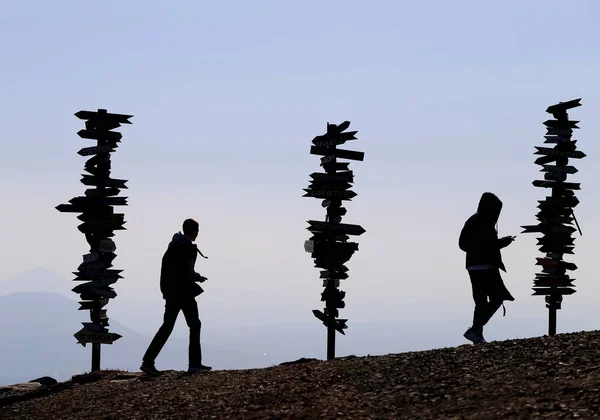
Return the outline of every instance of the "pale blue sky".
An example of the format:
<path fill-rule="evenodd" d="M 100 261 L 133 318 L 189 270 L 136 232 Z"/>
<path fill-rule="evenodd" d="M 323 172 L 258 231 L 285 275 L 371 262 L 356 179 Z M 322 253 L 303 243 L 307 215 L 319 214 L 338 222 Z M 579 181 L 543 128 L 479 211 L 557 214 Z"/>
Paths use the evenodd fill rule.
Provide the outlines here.
<path fill-rule="evenodd" d="M 123 143 L 113 156 L 113 176 L 130 180 L 126 216 L 128 230 L 117 232 L 115 268 L 124 269 L 125 278 L 116 284 L 117 297 L 107 307 L 109 315 L 132 327 L 147 322 L 153 330 L 163 314 L 158 282 L 160 257 L 184 218 L 196 217 L 202 226 L 198 245 L 210 259 L 198 262 L 197 269 L 210 278 L 200 302 L 205 325 L 265 324 L 272 321 L 313 322 L 311 310 L 321 308 L 319 275 L 302 244 L 308 237 L 305 220 L 325 217 L 319 201 L 301 197 L 312 172 L 319 170 L 318 157 L 309 155 L 311 138 L 324 132 L 327 122 L 350 120 L 360 139 L 347 147 L 365 152 L 365 162 L 352 162 L 358 195 L 347 207 L 346 222 L 361 224 L 368 232 L 358 239 L 360 249 L 349 262 L 350 279 L 343 282 L 348 307 L 340 313 L 352 320 L 470 318 L 472 303 L 463 254 L 457 247 L 458 233 L 484 190 L 495 191 L 505 203 L 499 234 L 518 234 L 520 225 L 535 223 L 536 204 L 546 192 L 531 185 L 538 173 L 533 152 L 543 141 L 546 106 L 582 96 L 582 106 L 570 112 L 572 119 L 581 120 L 578 145 L 589 157 L 575 163 L 580 172 L 572 180 L 583 183 L 576 212 L 585 236 L 576 239 L 577 293 L 565 299 L 564 312 L 599 315 L 596 246 L 600 237 L 597 157 L 600 153 L 600 59 L 598 53 L 600 4 L 593 1 L 455 1 L 171 1 L 100 1 L 4 1 L 0 18 L 2 153 L 0 157 L 0 181 L 2 230 L 0 280 L 34 267 L 44 267 L 68 279 L 88 249 L 74 214 L 60 214 L 53 207 L 85 192 L 79 181 L 85 159 L 75 154 L 79 148 L 92 145 L 75 134 L 84 126 L 73 114 L 81 109 L 133 114 L 133 125 L 122 127 Z M 546 317 L 543 299 L 530 297 L 537 252 L 535 235 L 522 235 L 504 254 L 508 270 L 505 281 L 518 300 L 510 304 L 511 317 Z M 77 284 L 64 282 L 67 291 Z"/>

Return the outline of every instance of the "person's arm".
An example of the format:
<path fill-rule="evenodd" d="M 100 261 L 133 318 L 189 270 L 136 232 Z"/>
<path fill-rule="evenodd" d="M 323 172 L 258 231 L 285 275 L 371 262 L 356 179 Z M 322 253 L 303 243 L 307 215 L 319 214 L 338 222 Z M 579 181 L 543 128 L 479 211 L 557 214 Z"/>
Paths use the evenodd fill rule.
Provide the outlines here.
<path fill-rule="evenodd" d="M 501 249 L 507 246 L 513 242 L 515 238 L 515 236 L 504 236 L 506 237 L 499 238 L 496 243 L 498 248 Z"/>
<path fill-rule="evenodd" d="M 459 247 L 462 251 L 466 252 L 470 251 L 473 245 L 474 238 L 473 237 L 473 224 L 471 218 L 465 222 L 465 223 L 461 231 L 459 238 Z"/>
<path fill-rule="evenodd" d="M 189 250 L 189 255 L 186 255 L 186 275 L 191 281 L 196 282 L 203 282 L 207 279 L 202 276 L 197 272 L 196 272 L 194 267 L 195 265 L 197 249 L 195 245 L 192 245 Z"/>

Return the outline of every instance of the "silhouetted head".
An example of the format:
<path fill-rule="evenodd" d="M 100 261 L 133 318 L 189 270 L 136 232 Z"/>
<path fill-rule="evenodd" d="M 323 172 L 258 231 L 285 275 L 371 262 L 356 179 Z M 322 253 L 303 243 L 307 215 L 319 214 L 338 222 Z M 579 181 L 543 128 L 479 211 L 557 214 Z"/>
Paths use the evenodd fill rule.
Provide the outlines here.
<path fill-rule="evenodd" d="M 494 225 L 497 223 L 502 207 L 502 203 L 500 199 L 494 194 L 490 192 L 484 192 L 481 197 L 478 206 L 477 213 L 482 220 L 487 223 Z"/>
<path fill-rule="evenodd" d="M 198 222 L 193 219 L 189 218 L 191 219 L 186 219 L 183 223 L 183 233 L 193 241 L 197 238 L 199 231 L 199 226 Z"/>

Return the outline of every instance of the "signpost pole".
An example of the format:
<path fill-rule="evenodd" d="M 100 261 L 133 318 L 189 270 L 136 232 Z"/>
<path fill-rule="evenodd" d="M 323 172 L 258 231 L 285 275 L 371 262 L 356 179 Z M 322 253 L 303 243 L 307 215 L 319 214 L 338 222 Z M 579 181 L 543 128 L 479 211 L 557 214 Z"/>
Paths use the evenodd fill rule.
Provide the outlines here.
<path fill-rule="evenodd" d="M 91 371 L 93 372 L 98 371 L 100 370 L 101 350 L 101 343 L 93 343 L 92 346 L 92 354 Z"/>
<path fill-rule="evenodd" d="M 314 138 L 310 153 L 322 156 L 321 165 L 326 172 L 311 174 L 311 183 L 304 196 L 323 199 L 322 206 L 328 209 L 325 222 L 310 220 L 308 229 L 314 236 L 305 243 L 305 249 L 315 260 L 315 266 L 322 269 L 321 273 L 324 289 L 320 299 L 325 302 L 324 312 L 313 310 L 313 314 L 327 327 L 327 361 L 335 358 L 336 331 L 344 334 L 347 319 L 339 319 L 339 309 L 345 307 L 345 292 L 339 289 L 340 281 L 348 277 L 346 263 L 358 248 L 358 244 L 347 241 L 349 235 L 360 235 L 366 231 L 360 225 L 341 224 L 342 216 L 346 214 L 346 210 L 342 205 L 343 200 L 351 200 L 357 194 L 350 190 L 354 175 L 348 168 L 348 163 L 337 162 L 337 158 L 362 161 L 364 157 L 363 152 L 340 149 L 336 147 L 355 138 L 356 132 L 344 132 L 351 123 L 347 121 L 341 124 L 327 124 L 327 134 Z"/>
<path fill-rule="evenodd" d="M 78 342 L 84 346 L 88 343 L 92 343 L 91 372 L 101 370 L 101 344 L 111 344 L 122 336 L 108 331 L 108 317 L 102 307 L 106 305 L 110 299 L 116 297 L 116 293 L 111 287 L 120 277 L 120 270 L 110 270 L 114 258 L 115 244 L 110 238 L 114 235 L 113 231 L 124 229 L 124 214 L 114 214 L 113 205 L 127 205 L 125 197 L 115 197 L 125 185 L 126 180 L 110 179 L 111 167 L 110 153 L 117 148 L 122 136 L 119 132 L 109 131 L 125 124 L 130 124 L 131 115 L 115 114 L 108 113 L 104 108 L 97 111 L 80 111 L 75 114 L 79 119 L 85 120 L 85 129 L 78 132 L 80 138 L 96 140 L 98 145 L 79 150 L 78 155 L 89 157 L 83 169 L 91 175 L 83 175 L 81 183 L 95 187 L 86 190 L 85 195 L 71 199 L 68 204 L 62 204 L 56 207 L 61 212 L 82 213 L 78 218 L 84 222 L 77 227 L 85 235 L 90 248 L 89 253 L 83 256 L 83 261 L 78 268 L 74 281 L 86 281 L 72 290 L 81 295 L 80 310 L 89 310 L 91 322 L 83 323 L 83 328 L 74 335 Z"/>
<path fill-rule="evenodd" d="M 565 254 L 573 254 L 573 239 L 570 235 L 577 230 L 582 232 L 575 218 L 573 208 L 580 202 L 575 196 L 574 190 L 580 190 L 580 183 L 565 182 L 568 174 L 578 173 L 574 166 L 569 166 L 569 159 L 580 159 L 586 157 L 585 153 L 577 150 L 576 141 L 571 138 L 574 129 L 578 129 L 577 122 L 569 120 L 567 110 L 580 106 L 580 99 L 558 103 L 547 108 L 546 112 L 550 113 L 556 119 L 544 121 L 547 131 L 544 143 L 554 144 L 553 148 L 536 146 L 536 155 L 542 155 L 536 159 L 535 163 L 542 166 L 541 172 L 544 172 L 544 180 L 533 180 L 534 187 L 551 188 L 551 194 L 541 201 L 538 207 L 540 211 L 536 217 L 541 222 L 537 225 L 523 226 L 523 233 L 543 233 L 543 237 L 538 239 L 539 250 L 547 255 L 543 258 L 537 258 L 537 265 L 542 265 L 542 273 L 537 273 L 534 282 L 534 295 L 545 295 L 546 306 L 549 310 L 548 327 L 548 336 L 556 335 L 557 312 L 561 307 L 563 296 L 575 293 L 573 280 L 567 272 L 578 269 L 575 264 L 563 260 Z M 577 229 L 570 225 L 575 222 Z"/>

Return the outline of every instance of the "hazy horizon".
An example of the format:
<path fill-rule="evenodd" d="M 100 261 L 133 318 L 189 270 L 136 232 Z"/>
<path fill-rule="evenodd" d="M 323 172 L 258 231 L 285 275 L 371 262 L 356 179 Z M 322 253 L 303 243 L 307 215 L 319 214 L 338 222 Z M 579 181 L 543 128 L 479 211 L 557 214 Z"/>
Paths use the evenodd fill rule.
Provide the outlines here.
<path fill-rule="evenodd" d="M 74 299 L 72 275 L 89 249 L 75 214 L 59 213 L 54 207 L 84 193 L 85 187 L 79 181 L 85 160 L 76 151 L 93 143 L 76 135 L 85 125 L 73 115 L 76 111 L 100 109 L 133 115 L 132 124 L 120 128 L 122 142 L 112 157 L 112 177 L 130 180 L 120 196 L 128 197 L 125 231 L 116 231 L 114 268 L 125 270 L 114 288 L 119 295 L 107 305 L 108 316 L 147 335 L 159 327 L 164 306 L 157 282 L 162 253 L 187 216 L 200 221 L 199 247 L 209 259 L 197 261 L 196 270 L 209 278 L 198 301 L 203 328 L 224 330 L 273 324 L 311 324 L 324 338 L 325 329 L 310 311 L 322 308 L 320 275 L 302 245 L 311 235 L 306 229 L 308 219 L 323 220 L 325 213 L 318 199 L 302 197 L 311 173 L 320 170 L 318 157 L 309 154 L 311 139 L 325 132 L 327 124 L 350 120 L 359 137 L 346 148 L 365 152 L 364 162 L 351 162 L 357 195 L 348 205 L 343 222 L 362 225 L 367 232 L 357 238 L 359 249 L 348 263 L 350 277 L 340 287 L 347 292 L 340 318 L 349 318 L 346 338 L 339 336 L 340 349 L 357 338 L 355 325 L 391 322 L 470 322 L 473 308 L 469 279 L 456 241 L 466 219 L 475 211 L 481 192 L 494 191 L 504 203 L 498 233 L 519 238 L 502 252 L 508 271 L 503 277 L 516 302 L 508 303 L 506 319 L 497 314 L 489 328 L 488 337 L 510 336 L 499 327 L 504 320 L 547 319 L 544 298 L 531 296 L 537 256 L 536 234 L 519 235 L 522 225 L 535 224 L 536 206 L 547 192 L 530 184 L 540 177 L 533 152 L 543 144 L 548 105 L 581 97 L 582 106 L 570 111 L 570 119 L 581 121 L 574 137 L 587 157 L 572 163 L 580 171 L 568 179 L 582 184 L 575 212 L 584 236 L 575 235 L 575 254 L 565 259 L 577 263 L 575 295 L 566 296 L 558 316 L 558 331 L 595 324 L 600 284 L 595 281 L 595 246 L 600 235 L 598 181 L 600 89 L 600 60 L 596 44 L 600 31 L 596 22 L 600 4 L 587 0 L 567 5 L 560 1 L 487 3 L 475 2 L 348 1 L 285 3 L 270 1 L 220 3 L 184 1 L 173 4 L 146 1 L 83 3 L 70 0 L 52 3 L 11 2 L 4 7 L 0 28 L 5 66 L 0 84 L 5 98 L 0 104 L 4 143 L 0 159 L 0 189 L 5 203 L 0 209 L 2 228 L 0 281 L 40 267 L 65 280 L 64 291 Z M 73 312 L 73 334 L 88 314 Z M 427 341 L 428 331 L 410 333 L 414 342 Z"/>

